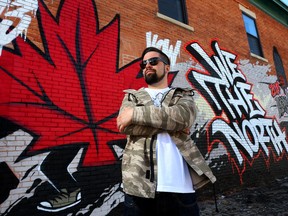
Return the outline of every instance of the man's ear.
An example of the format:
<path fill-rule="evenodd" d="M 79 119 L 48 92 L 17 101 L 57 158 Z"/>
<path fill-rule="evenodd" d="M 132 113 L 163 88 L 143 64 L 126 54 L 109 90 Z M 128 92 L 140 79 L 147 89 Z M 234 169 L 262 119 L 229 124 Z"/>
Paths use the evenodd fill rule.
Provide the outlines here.
<path fill-rule="evenodd" d="M 170 70 L 170 65 L 165 65 L 165 72 L 167 72 L 167 74 Z"/>

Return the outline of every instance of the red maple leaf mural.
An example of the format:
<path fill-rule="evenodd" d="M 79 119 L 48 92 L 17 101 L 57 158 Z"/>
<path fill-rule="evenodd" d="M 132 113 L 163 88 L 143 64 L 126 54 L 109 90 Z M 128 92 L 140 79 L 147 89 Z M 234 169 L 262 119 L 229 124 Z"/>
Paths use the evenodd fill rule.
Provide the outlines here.
<path fill-rule="evenodd" d="M 67 0 L 61 1 L 56 18 L 51 14 L 43 1 L 39 1 L 39 8 L 37 16 L 44 51 L 42 51 L 28 39 L 24 41 L 19 36 L 14 42 L 14 50 L 5 48 L 0 59 L 0 78 L 1 82 L 0 105 L 0 117 L 8 119 L 30 133 L 34 138 L 32 142 L 20 156 L 18 160 L 59 146 L 70 145 L 87 145 L 83 161 L 83 166 L 93 166 L 102 164 L 113 163 L 115 159 L 113 151 L 107 144 L 108 141 L 124 138 L 124 136 L 118 133 L 115 120 L 123 97 L 123 89 L 132 88 L 136 89 L 144 85 L 143 79 L 139 75 L 139 58 L 119 70 L 118 63 L 119 39 L 119 25 L 120 19 L 119 14 L 106 26 L 100 30 L 98 21 L 95 1 Z"/>

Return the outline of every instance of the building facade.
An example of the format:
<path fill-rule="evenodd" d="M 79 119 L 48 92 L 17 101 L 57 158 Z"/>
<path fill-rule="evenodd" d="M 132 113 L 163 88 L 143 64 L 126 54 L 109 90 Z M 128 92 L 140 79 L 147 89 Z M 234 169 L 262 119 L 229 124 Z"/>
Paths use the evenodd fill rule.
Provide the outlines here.
<path fill-rule="evenodd" d="M 117 133 L 116 119 L 124 94 L 123 89 L 133 88 L 137 89 L 145 85 L 139 66 L 141 53 L 145 47 L 154 46 L 164 51 L 171 58 L 170 86 L 193 87 L 195 93 L 194 97 L 198 111 L 197 119 L 191 130 L 191 135 L 218 179 L 216 186 L 218 191 L 228 190 L 232 187 L 241 187 L 285 176 L 287 172 L 288 147 L 286 130 L 288 123 L 287 97 L 288 47 L 287 43 L 288 27 L 288 6 L 281 0 L 263 2 L 258 0 L 189 1 L 181 0 L 135 1 L 61 0 L 0 0 L 0 144 L 0 214 L 5 215 L 48 215 L 99 215 L 119 215 L 123 205 L 123 195 L 121 187 L 121 159 L 126 140 L 124 135 Z"/>

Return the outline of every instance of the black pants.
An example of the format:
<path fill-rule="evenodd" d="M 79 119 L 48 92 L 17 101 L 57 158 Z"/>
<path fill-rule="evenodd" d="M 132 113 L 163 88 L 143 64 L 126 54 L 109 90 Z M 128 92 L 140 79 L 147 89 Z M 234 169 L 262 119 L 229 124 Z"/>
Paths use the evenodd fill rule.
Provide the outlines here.
<path fill-rule="evenodd" d="M 171 193 L 161 192 L 157 193 L 155 199 L 142 198 L 125 194 L 125 199 L 124 203 L 125 207 L 124 212 L 124 216 L 138 216 L 157 215 L 161 216 L 165 215 L 178 216 L 199 216 L 199 208 L 197 204 L 196 197 L 196 193 Z"/>

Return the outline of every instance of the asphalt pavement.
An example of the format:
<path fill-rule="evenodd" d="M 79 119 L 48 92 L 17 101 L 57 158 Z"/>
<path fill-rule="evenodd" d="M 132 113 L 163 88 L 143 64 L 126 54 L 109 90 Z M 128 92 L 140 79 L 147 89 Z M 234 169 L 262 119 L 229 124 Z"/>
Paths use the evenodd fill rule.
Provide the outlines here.
<path fill-rule="evenodd" d="M 216 194 L 217 202 L 218 212 L 216 212 L 216 207 L 214 197 L 199 200 L 198 203 L 200 210 L 202 216 L 251 216 L 288 216 L 288 177 L 284 177 L 286 178 L 277 179 L 269 184 L 262 185 L 258 187 L 249 187 L 227 192 L 220 194 Z"/>

